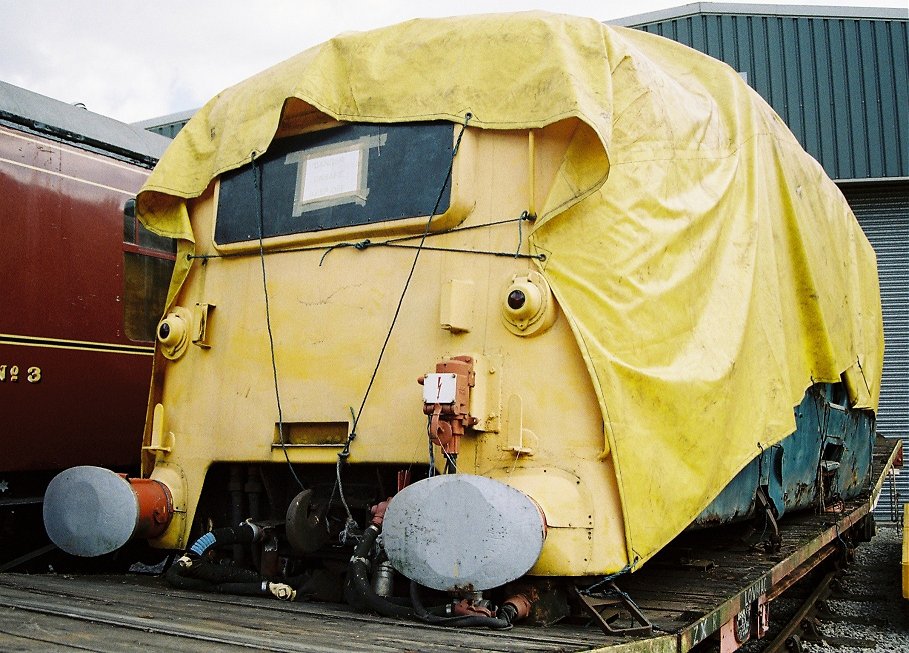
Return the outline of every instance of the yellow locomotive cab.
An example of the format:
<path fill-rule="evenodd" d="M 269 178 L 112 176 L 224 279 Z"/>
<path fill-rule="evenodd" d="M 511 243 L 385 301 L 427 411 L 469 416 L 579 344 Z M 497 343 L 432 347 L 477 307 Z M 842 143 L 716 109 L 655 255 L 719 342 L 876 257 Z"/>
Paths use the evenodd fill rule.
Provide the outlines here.
<path fill-rule="evenodd" d="M 356 438 L 346 462 L 409 465 L 425 461 L 427 417 L 418 380 L 456 358 L 469 358 L 472 378 L 464 403 L 471 422 L 459 439 L 457 471 L 485 475 L 522 491 L 549 515 L 547 544 L 535 568 L 548 575 L 564 575 L 573 569 L 606 570 L 627 567 L 615 477 L 604 444 L 601 417 L 568 321 L 557 318 L 557 302 L 525 239 L 534 222 L 528 215 L 531 169 L 541 196 L 554 182 L 558 163 L 585 126 L 573 120 L 534 131 L 534 158 L 548 153 L 546 164 L 531 164 L 528 130 L 486 131 L 451 124 L 381 125 L 364 130 L 326 121 L 276 143 L 276 150 L 263 156 L 258 168 L 248 165 L 238 170 L 227 185 L 223 176 L 189 206 L 194 232 L 194 263 L 161 327 L 186 315 L 189 333 L 197 331 L 190 306 L 210 306 L 204 347 L 186 346 L 174 357 L 168 341 L 161 340 L 163 380 L 146 452 L 155 458 L 152 479 L 179 469 L 180 482 L 197 494 L 212 462 L 256 460 L 333 465 L 356 419 Z M 224 200 L 246 191 L 254 197 L 258 171 L 264 185 L 284 183 L 286 198 L 301 198 L 300 180 L 287 172 L 295 143 L 317 140 L 327 151 L 349 149 L 349 143 L 382 136 L 385 144 L 371 148 L 370 174 L 381 175 L 381 159 L 392 161 L 400 130 L 443 131 L 447 159 L 457 142 L 449 194 L 431 223 L 426 244 L 362 416 L 351 416 L 360 402 L 393 316 L 407 269 L 446 176 L 448 160 L 423 161 L 419 173 L 435 166 L 435 175 L 407 182 L 425 186 L 426 214 L 374 223 L 352 217 L 343 225 L 313 230 L 292 215 L 259 245 L 255 209 Z M 264 259 L 282 407 L 281 424 L 276 411 L 269 340 L 261 329 L 265 308 L 261 284 L 238 288 L 234 275 L 256 279 Z M 169 548 L 186 547 L 195 515 L 192 496 L 158 543 Z M 533 380 L 541 367 L 559 370 L 566 380 L 559 411 L 541 411 L 551 390 Z M 356 194 L 364 191 L 355 185 L 349 194 L 333 193 L 332 221 L 344 210 L 357 212 Z M 368 189 L 368 200 L 393 213 L 374 177 Z M 250 390 L 254 393 L 228 409 L 201 397 L 243 396 Z M 508 304 L 515 292 L 525 297 L 519 310 Z M 561 455 L 564 447 L 583 454 L 573 461 Z M 199 401 L 168 401 L 168 397 L 198 397 Z M 571 430 L 563 431 L 565 414 L 571 415 Z M 557 433 L 559 437 L 542 440 L 537 433 Z M 236 435 L 208 438 L 206 432 Z M 182 492 L 171 487 L 177 505 Z M 409 158 L 423 156 L 410 147 Z"/>

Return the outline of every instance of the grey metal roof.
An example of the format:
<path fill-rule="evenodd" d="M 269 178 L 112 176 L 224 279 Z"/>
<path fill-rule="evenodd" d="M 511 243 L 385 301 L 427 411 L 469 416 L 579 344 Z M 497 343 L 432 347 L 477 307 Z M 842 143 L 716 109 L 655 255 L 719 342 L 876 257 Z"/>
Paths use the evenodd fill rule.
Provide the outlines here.
<path fill-rule="evenodd" d="M 606 21 L 607 24 L 630 27 L 636 27 L 644 24 L 682 18 L 695 15 L 714 14 L 765 16 L 797 16 L 819 18 L 908 19 L 909 9 L 830 6 L 751 4 L 740 4 L 705 2 L 697 2 L 675 7 Z"/>
<path fill-rule="evenodd" d="M 170 143 L 169 139 L 99 114 L 0 81 L 0 120 L 15 124 L 32 132 L 40 133 L 77 146 L 152 166 L 161 156 Z"/>
<path fill-rule="evenodd" d="M 741 73 L 785 121 L 807 151 L 821 163 L 830 177 L 837 180 L 908 179 L 909 171 L 909 10 L 865 8 L 694 3 L 673 9 L 634 16 L 613 22 L 673 39 L 723 61 Z"/>

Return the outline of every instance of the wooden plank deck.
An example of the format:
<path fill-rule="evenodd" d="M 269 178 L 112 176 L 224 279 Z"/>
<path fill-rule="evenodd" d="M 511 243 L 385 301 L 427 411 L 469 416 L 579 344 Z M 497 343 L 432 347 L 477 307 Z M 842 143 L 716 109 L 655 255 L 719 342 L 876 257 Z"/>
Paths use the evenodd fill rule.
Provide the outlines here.
<path fill-rule="evenodd" d="M 781 524 L 782 549 L 773 554 L 741 543 L 741 526 L 684 534 L 638 572 L 618 580 L 657 628 L 655 636 L 631 638 L 608 637 L 595 624 L 559 625 L 546 628 L 519 626 L 505 633 L 473 629 L 453 629 L 356 613 L 341 604 L 285 603 L 267 598 L 194 593 L 169 587 L 161 577 L 134 574 L 113 576 L 0 574 L 0 651 L 126 651 L 142 646 L 158 651 L 307 651 L 328 653 L 366 650 L 382 652 L 422 651 L 559 652 L 606 650 L 617 653 L 685 651 L 718 628 L 720 624 L 810 556 L 819 556 L 840 546 L 838 535 L 870 510 L 869 497 L 849 502 L 842 513 L 787 515 Z M 880 475 L 892 453 L 883 444 L 875 450 L 875 475 Z M 709 568 L 679 565 L 683 556 L 711 562 Z"/>
<path fill-rule="evenodd" d="M 143 576 L 81 576 L 0 574 L 0 650 L 58 650 L 123 651 L 138 643 L 158 651 L 233 651 L 240 650 L 337 652 L 362 650 L 396 652 L 407 651 L 584 651 L 603 645 L 605 637 L 598 629 L 558 627 L 544 629 L 516 628 L 506 634 L 480 630 L 456 630 L 354 613 L 342 605 L 307 603 L 284 603 L 267 598 L 201 594 L 169 588 L 162 578 Z"/>

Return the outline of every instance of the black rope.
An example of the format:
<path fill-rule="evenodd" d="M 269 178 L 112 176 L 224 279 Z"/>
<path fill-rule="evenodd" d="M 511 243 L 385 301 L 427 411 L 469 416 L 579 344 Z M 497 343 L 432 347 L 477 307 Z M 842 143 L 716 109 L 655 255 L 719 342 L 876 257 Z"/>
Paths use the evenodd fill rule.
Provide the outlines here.
<path fill-rule="evenodd" d="M 341 451 L 337 455 L 335 475 L 336 474 L 335 484 L 332 491 L 332 499 L 336 490 L 347 515 L 347 520 L 343 533 L 345 537 L 351 530 L 351 526 L 358 528 L 357 524 L 353 517 L 345 496 L 341 479 L 341 468 L 344 461 L 349 457 L 351 444 L 356 437 L 355 429 L 352 429 Z M 349 407 L 352 423 L 356 424 L 356 417 L 353 407 Z"/>
<path fill-rule="evenodd" d="M 340 470 L 343 462 L 350 455 L 350 445 L 356 437 L 356 430 L 377 375 L 386 350 L 398 318 L 408 289 L 415 271 L 426 238 L 430 231 L 432 221 L 436 214 L 453 171 L 454 160 L 461 142 L 462 138 L 472 114 L 467 113 L 463 124 L 456 140 L 448 169 L 439 191 L 433 210 L 427 220 L 420 243 L 416 248 L 416 252 L 390 324 L 359 408 L 353 418 L 351 430 L 343 449 L 338 455 L 338 460 L 336 466 L 336 482 L 341 490 L 342 486 Z M 368 247 L 369 241 L 361 241 L 362 248 Z M 348 509 L 348 518 L 352 519 Z"/>
<path fill-rule="evenodd" d="M 259 231 L 258 238 L 265 306 L 266 322 L 271 358 L 275 394 L 278 413 L 278 426 L 281 448 L 291 474 L 301 489 L 306 489 L 294 469 L 287 451 L 283 426 L 283 413 L 280 395 L 273 333 L 271 323 L 269 297 L 267 285 L 267 278 L 264 254 L 264 246 L 263 239 L 264 223 L 262 205 L 261 170 L 257 164 L 254 151 L 250 158 L 254 174 L 254 182 L 256 194 L 256 203 Z"/>
<path fill-rule="evenodd" d="M 412 246 L 416 251 L 414 258 L 396 307 L 392 320 L 381 348 L 371 377 L 356 415 L 349 440 L 355 438 L 355 430 L 363 411 L 383 358 L 384 354 L 400 313 L 402 305 L 417 265 L 421 251 L 425 248 L 424 243 L 430 229 L 432 221 L 435 216 L 447 185 L 452 175 L 454 160 L 464 132 L 472 114 L 467 113 L 462 128 L 458 135 L 446 175 L 441 185 L 433 210 L 428 219 L 419 245 Z M 364 248 L 370 246 L 365 244 Z"/>
<path fill-rule="evenodd" d="M 525 213 L 519 217 L 487 223 L 454 228 L 442 231 L 406 236 L 375 242 L 368 239 L 356 242 L 343 242 L 325 246 L 275 248 L 264 252 L 264 255 L 306 252 L 324 252 L 319 264 L 321 266 L 327 254 L 337 249 L 350 248 L 362 251 L 372 247 L 395 247 L 403 249 L 423 249 L 423 250 L 503 257 L 519 258 L 546 261 L 546 254 L 522 254 L 518 252 L 479 250 L 449 247 L 438 247 L 403 244 L 407 241 L 420 238 L 421 242 L 428 238 L 477 229 L 493 227 L 517 222 L 519 229 L 519 243 L 522 238 L 521 222 L 531 220 L 535 218 Z M 189 260 L 198 259 L 204 260 L 223 258 L 237 258 L 249 255 L 243 252 L 204 254 L 187 255 Z"/>
<path fill-rule="evenodd" d="M 435 464 L 435 457 L 434 444 L 431 437 L 428 437 L 428 453 L 429 465 L 427 475 L 430 478 L 437 475 L 437 472 Z M 427 416 L 427 435 L 429 435 L 431 426 L 431 416 Z"/>
<path fill-rule="evenodd" d="M 810 377 L 811 386 L 809 389 L 813 399 L 813 406 L 817 423 L 818 433 L 821 438 L 821 443 L 818 464 L 816 470 L 815 486 L 818 502 L 816 507 L 818 514 L 824 514 L 826 506 L 825 505 L 826 499 L 824 495 L 823 476 L 823 472 L 824 450 L 827 444 L 828 434 L 824 422 L 821 418 L 820 410 L 817 403 L 822 399 L 826 402 L 826 397 L 822 397 L 821 392 L 812 374 Z"/>
<path fill-rule="evenodd" d="M 631 572 L 635 567 L 640 559 L 636 554 L 634 559 L 618 571 L 612 574 L 603 576 L 601 579 L 584 589 L 578 588 L 578 592 L 583 595 L 591 596 L 595 596 L 599 595 L 603 587 L 620 577 Z"/>
<path fill-rule="evenodd" d="M 430 233 L 427 237 L 443 236 L 445 235 L 479 229 L 511 224 L 514 223 L 519 223 L 520 230 L 520 223 L 524 221 L 532 221 L 537 218 L 525 211 L 518 218 L 509 218 L 485 223 L 453 227 L 449 229 L 437 232 Z M 415 239 L 419 237 L 415 235 L 408 235 L 390 239 L 384 242 L 393 243 Z"/>
<path fill-rule="evenodd" d="M 471 250 L 449 247 L 434 247 L 421 244 L 411 245 L 388 241 L 374 242 L 365 240 L 357 243 L 343 243 L 335 245 L 328 249 L 320 260 L 320 266 L 326 255 L 335 249 L 345 247 L 352 247 L 361 251 L 371 247 L 382 247 L 429 251 L 449 252 L 514 258 L 531 259 L 543 261 L 547 259 L 545 254 L 524 254 L 507 251 Z"/>
<path fill-rule="evenodd" d="M 518 239 L 516 249 L 514 254 L 514 258 L 520 258 L 520 250 L 522 243 L 523 239 L 522 230 L 522 221 L 518 220 Z M 524 218 L 529 215 L 527 211 L 524 211 L 521 217 Z"/>
<path fill-rule="evenodd" d="M 430 236 L 446 235 L 447 234 L 473 230 L 477 229 L 510 224 L 518 222 L 529 221 L 533 221 L 537 218 L 525 211 L 518 218 L 509 218 L 490 222 L 471 225 L 453 227 L 447 230 L 432 233 Z M 401 240 L 415 239 L 415 236 L 402 236 L 395 239 L 391 239 L 390 242 Z"/>
<path fill-rule="evenodd" d="M 860 361 L 860 359 L 857 355 L 856 362 L 863 380 L 865 387 L 868 394 L 870 400 L 872 396 L 871 390 L 866 377 Z"/>

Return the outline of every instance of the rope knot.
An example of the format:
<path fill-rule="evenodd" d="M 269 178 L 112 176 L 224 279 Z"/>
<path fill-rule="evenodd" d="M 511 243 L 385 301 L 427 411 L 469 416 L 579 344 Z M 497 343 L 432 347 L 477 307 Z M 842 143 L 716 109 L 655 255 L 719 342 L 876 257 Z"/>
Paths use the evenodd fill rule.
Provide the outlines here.
<path fill-rule="evenodd" d="M 346 460 L 350 455 L 350 447 L 352 443 L 356 437 L 356 431 L 351 431 L 344 446 L 341 451 L 337 454 L 339 459 Z"/>

